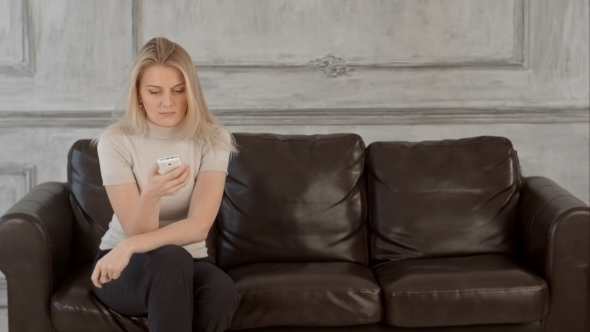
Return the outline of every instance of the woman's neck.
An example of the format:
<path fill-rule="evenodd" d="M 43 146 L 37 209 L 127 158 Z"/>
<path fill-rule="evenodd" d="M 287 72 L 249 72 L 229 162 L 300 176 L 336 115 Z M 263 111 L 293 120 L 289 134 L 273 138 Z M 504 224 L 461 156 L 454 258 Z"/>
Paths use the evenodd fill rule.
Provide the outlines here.
<path fill-rule="evenodd" d="M 177 124 L 178 125 L 172 126 L 162 126 L 155 123 L 147 119 L 148 131 L 148 136 L 159 139 L 173 139 L 179 137 L 182 125 L 182 121 Z"/>

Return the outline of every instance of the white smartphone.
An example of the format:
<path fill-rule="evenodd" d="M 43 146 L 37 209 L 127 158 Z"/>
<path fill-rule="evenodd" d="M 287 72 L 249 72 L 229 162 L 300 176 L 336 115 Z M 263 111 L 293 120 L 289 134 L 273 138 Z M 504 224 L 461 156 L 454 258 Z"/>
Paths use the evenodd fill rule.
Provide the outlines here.
<path fill-rule="evenodd" d="M 182 161 L 178 155 L 174 155 L 172 156 L 159 158 L 157 159 L 157 163 L 159 167 L 159 173 L 161 174 L 165 174 L 169 172 L 182 165 Z"/>

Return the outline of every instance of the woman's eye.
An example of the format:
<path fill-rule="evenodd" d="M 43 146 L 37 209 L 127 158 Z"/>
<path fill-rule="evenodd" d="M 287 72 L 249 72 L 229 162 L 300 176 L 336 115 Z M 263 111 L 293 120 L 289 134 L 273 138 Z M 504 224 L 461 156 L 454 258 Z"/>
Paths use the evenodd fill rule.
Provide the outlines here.
<path fill-rule="evenodd" d="M 149 91 L 151 95 L 152 94 L 155 94 L 160 93 L 158 91 L 154 92 L 153 91 Z"/>
<path fill-rule="evenodd" d="M 184 92 L 184 90 L 179 90 L 177 91 L 174 92 L 180 93 Z"/>

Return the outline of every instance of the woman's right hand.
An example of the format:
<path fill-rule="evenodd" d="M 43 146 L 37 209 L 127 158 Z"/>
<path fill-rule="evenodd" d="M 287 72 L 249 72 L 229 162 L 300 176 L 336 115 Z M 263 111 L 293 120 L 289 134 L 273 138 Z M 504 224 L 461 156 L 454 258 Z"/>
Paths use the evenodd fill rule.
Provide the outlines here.
<path fill-rule="evenodd" d="M 147 186 L 146 190 L 152 195 L 159 197 L 164 196 L 174 196 L 188 183 L 189 177 L 191 174 L 190 165 L 185 163 L 170 172 L 166 174 L 160 174 L 158 165 L 155 162 L 148 174 Z"/>

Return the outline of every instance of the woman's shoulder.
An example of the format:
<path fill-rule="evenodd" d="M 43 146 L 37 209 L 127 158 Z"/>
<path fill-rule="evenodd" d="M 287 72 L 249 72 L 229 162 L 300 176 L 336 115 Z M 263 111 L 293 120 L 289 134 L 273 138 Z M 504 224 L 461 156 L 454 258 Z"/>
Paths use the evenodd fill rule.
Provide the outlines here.
<path fill-rule="evenodd" d="M 229 130 L 226 127 L 217 125 L 219 126 L 214 126 L 214 129 L 218 136 L 218 137 L 222 139 L 223 141 L 228 142 L 231 140 L 231 134 Z"/>
<path fill-rule="evenodd" d="M 124 132 L 121 128 L 111 128 L 103 133 L 98 140 L 98 145 L 124 146 L 129 142 L 130 136 L 129 134 Z"/>

